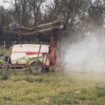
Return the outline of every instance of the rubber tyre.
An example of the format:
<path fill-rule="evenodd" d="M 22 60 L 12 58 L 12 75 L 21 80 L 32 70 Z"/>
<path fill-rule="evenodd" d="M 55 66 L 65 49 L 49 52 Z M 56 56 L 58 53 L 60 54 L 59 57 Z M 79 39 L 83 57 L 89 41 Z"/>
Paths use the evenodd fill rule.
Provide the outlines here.
<path fill-rule="evenodd" d="M 44 68 L 42 64 L 39 62 L 33 62 L 31 65 L 31 70 L 32 74 L 36 75 L 42 72 Z"/>

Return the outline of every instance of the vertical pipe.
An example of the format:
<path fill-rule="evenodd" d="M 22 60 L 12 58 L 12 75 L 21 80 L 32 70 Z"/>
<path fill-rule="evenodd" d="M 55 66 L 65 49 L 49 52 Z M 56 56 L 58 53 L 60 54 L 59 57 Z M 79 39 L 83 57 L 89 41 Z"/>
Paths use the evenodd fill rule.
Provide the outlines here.
<path fill-rule="evenodd" d="M 57 44 L 58 56 L 58 63 L 60 66 L 61 62 L 61 47 L 60 45 L 61 41 L 60 43 L 61 39 L 61 32 L 59 30 L 58 33 Z"/>
<path fill-rule="evenodd" d="M 50 39 L 50 65 L 54 65 L 55 63 L 55 37 L 54 32 Z"/>

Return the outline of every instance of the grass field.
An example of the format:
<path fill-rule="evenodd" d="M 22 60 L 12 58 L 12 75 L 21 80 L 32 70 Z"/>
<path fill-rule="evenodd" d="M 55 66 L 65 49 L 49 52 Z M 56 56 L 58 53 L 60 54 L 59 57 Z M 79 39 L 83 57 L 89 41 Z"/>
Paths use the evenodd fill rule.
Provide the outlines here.
<path fill-rule="evenodd" d="M 36 76 L 30 75 L 28 82 L 27 80 L 27 76 L 25 72 L 21 70 L 16 70 L 16 76 L 12 71 L 11 73 L 8 80 L 2 80 L 2 75 L 0 75 L 0 105 L 105 105 L 105 81 L 104 74 L 97 74 L 100 76 L 95 76 L 91 74 L 91 75 L 83 73 L 79 75 L 80 74 L 71 73 L 68 75 L 66 73 L 58 71 L 40 74 Z"/>

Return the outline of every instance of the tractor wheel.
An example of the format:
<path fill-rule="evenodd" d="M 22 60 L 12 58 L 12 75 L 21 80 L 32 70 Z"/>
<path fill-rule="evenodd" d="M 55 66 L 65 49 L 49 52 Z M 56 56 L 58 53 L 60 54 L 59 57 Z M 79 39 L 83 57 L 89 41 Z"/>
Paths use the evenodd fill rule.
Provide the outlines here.
<path fill-rule="evenodd" d="M 45 72 L 49 72 L 49 68 L 45 68 Z"/>
<path fill-rule="evenodd" d="M 31 70 L 32 74 L 36 75 L 42 72 L 44 68 L 42 64 L 39 62 L 34 62 L 29 66 L 31 66 Z"/>

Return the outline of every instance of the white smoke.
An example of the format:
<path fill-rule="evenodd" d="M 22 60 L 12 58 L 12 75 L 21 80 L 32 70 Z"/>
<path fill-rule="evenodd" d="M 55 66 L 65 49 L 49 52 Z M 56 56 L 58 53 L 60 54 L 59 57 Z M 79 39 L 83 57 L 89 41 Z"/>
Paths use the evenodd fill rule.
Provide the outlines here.
<path fill-rule="evenodd" d="M 62 56 L 63 54 L 63 64 L 66 70 L 76 72 L 101 72 L 105 71 L 105 35 L 101 33 L 97 32 L 89 32 L 84 35 L 84 38 L 81 38 L 81 35 L 79 35 L 75 37 L 72 39 L 72 43 L 70 42 L 71 40 L 70 38 L 66 38 L 66 43 L 67 41 L 66 46 L 64 41 L 63 45 L 62 50 L 65 50 L 65 55 L 63 52 Z M 77 41 L 73 42 L 74 39 L 75 41 L 75 39 L 76 37 L 77 39 Z M 82 40 L 79 40 L 80 39 Z"/>

